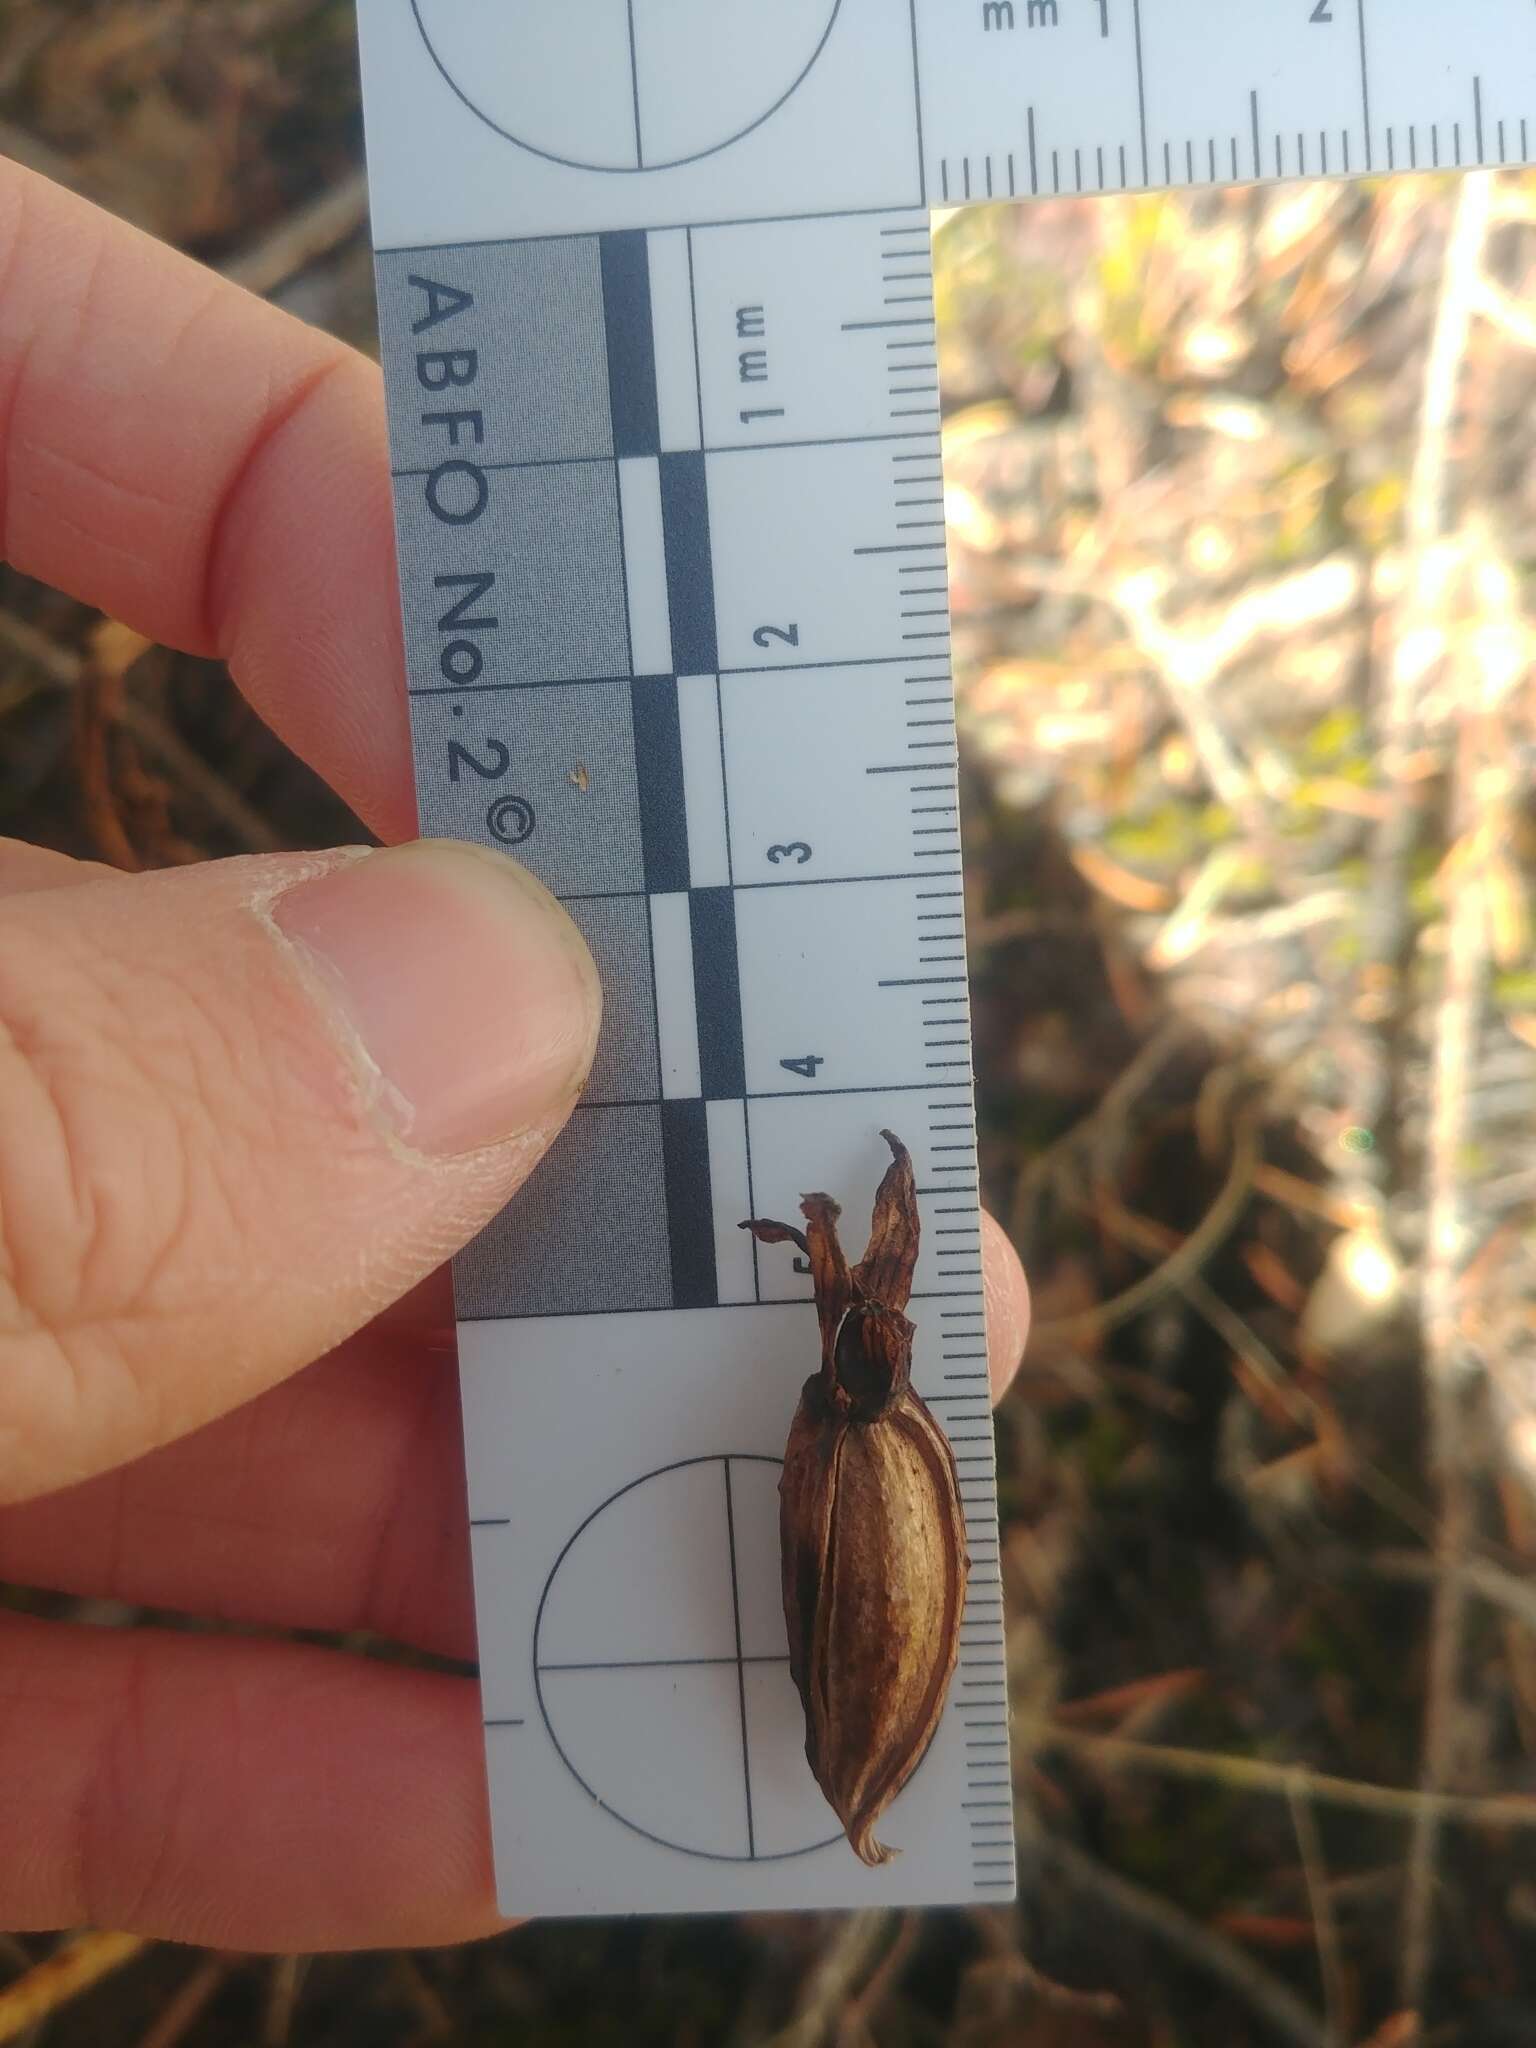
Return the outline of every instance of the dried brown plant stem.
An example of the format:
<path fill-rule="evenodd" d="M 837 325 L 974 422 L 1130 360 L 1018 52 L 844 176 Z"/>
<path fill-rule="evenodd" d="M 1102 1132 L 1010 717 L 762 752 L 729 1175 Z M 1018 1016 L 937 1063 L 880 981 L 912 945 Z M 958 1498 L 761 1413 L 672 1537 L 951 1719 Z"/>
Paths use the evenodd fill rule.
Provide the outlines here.
<path fill-rule="evenodd" d="M 0 2044 L 14 2042 L 75 2000 L 101 1980 L 133 1961 L 147 1945 L 138 1936 L 96 1931 L 67 1940 L 52 1956 L 0 1992 Z"/>
<path fill-rule="evenodd" d="M 1437 1793 L 1451 1772 L 1468 1591 L 1463 1567 L 1474 1529 L 1465 1439 L 1467 1392 L 1477 1374 L 1457 1313 L 1465 1229 L 1459 1185 L 1478 1012 L 1488 962 L 1482 893 L 1465 878 L 1450 894 L 1445 988 L 1437 1021 L 1432 1067 L 1427 1246 L 1421 1293 L 1431 1469 L 1439 1491 L 1438 1571 L 1432 1603 L 1421 1781 L 1425 1793 Z M 1387 769 L 1390 777 L 1413 742 L 1422 675 L 1407 651 L 1428 646 L 1437 589 L 1436 556 L 1448 528 L 1449 437 L 1472 320 L 1485 304 L 1481 263 L 1492 216 L 1494 180 L 1481 173 L 1463 181 L 1447 246 L 1444 276 L 1426 371 L 1420 435 L 1408 506 L 1412 566 L 1409 618 L 1399 639 L 1389 704 Z M 1435 1868 L 1442 1816 L 1429 1806 L 1415 1818 L 1405 1876 L 1399 1994 L 1406 2009 L 1420 2011 L 1433 1959 Z M 1458 738 L 1453 805 L 1453 841 L 1469 846 L 1475 811 L 1473 726 L 1463 717 Z M 1402 865 L 1411 846 L 1411 811 L 1403 804 L 1405 844 L 1387 843 Z M 1400 874 L 1388 873 L 1380 886 L 1398 884 L 1397 918 L 1406 920 Z"/>
<path fill-rule="evenodd" d="M 281 851 L 284 843 L 262 816 L 204 762 L 178 734 L 145 705 L 128 695 L 119 708 L 120 721 L 249 852 Z M 72 693 L 78 688 L 86 669 L 83 660 L 11 614 L 0 610 L 0 646 L 9 647 L 53 687 Z"/>
<path fill-rule="evenodd" d="M 226 278 L 262 296 L 268 296 L 359 232 L 367 218 L 367 175 L 360 170 L 289 215 L 261 239 L 223 267 Z"/>
<path fill-rule="evenodd" d="M 1432 1598 L 1421 1777 L 1423 1791 L 1437 1794 L 1452 1775 L 1468 1593 L 1465 1564 L 1475 1533 L 1469 1414 L 1483 1383 L 1480 1362 L 1462 1317 L 1462 1277 L 1468 1253 L 1469 1223 L 1463 1200 L 1464 1156 L 1470 1129 L 1468 1107 L 1480 1012 L 1489 968 L 1485 895 L 1476 875 L 1461 872 L 1449 888 L 1446 968 L 1433 1049 L 1428 1167 L 1429 1197 L 1421 1295 L 1430 1465 L 1439 1496 L 1438 1571 Z M 1441 1817 L 1428 1806 L 1415 1818 L 1405 1873 L 1400 1994 L 1404 2008 L 1420 2011 L 1433 1959 L 1435 1868 Z M 1476 835 L 1482 721 L 1472 707 L 1462 713 L 1454 778 L 1452 863 L 1467 866 Z"/>
<path fill-rule="evenodd" d="M 119 780 L 112 741 L 127 699 L 127 674 L 151 644 L 111 622 L 98 626 L 91 636 L 91 651 L 71 700 L 75 776 L 83 818 L 98 857 L 123 872 L 137 873 L 145 866 L 130 836 L 117 786 Z"/>
<path fill-rule="evenodd" d="M 1278 890 L 1291 894 L 1288 863 L 1256 776 L 1220 723 L 1210 700 L 1211 687 L 1224 673 L 1265 641 L 1338 616 L 1358 601 L 1362 583 L 1361 568 L 1346 555 L 1336 555 L 1246 591 L 1192 628 L 1168 626 L 1161 609 L 1166 592 L 1159 579 L 1142 573 L 1102 579 L 1076 565 L 1026 558 L 1009 564 L 1027 588 L 1098 601 L 1114 609 L 1138 653 L 1158 679 L 1186 733 L 1214 795 L 1236 817 L 1249 841 L 1271 860 Z"/>
<path fill-rule="evenodd" d="M 1468 1796 L 1383 1786 L 1312 1771 L 1308 1768 L 1235 1755 L 1148 1743 L 1124 1737 L 1100 1735 L 1053 1723 L 1039 1737 L 1040 1750 L 1075 1755 L 1101 1767 L 1145 1770 L 1153 1774 L 1288 1799 L 1299 1789 L 1314 1803 L 1392 1820 L 1413 1821 L 1429 1810 L 1442 1822 L 1526 1832 L 1536 1831 L 1536 1799 L 1510 1795 Z"/>
<path fill-rule="evenodd" d="M 1403 1017 L 1403 980 L 1414 942 L 1414 920 L 1407 868 L 1421 829 L 1421 807 L 1412 772 L 1421 741 L 1421 708 L 1429 668 L 1441 642 L 1437 627 L 1442 612 L 1448 563 L 1450 444 L 1464 363 L 1477 307 L 1482 258 L 1491 220 L 1494 185 L 1490 174 L 1474 173 L 1462 181 L 1446 246 L 1437 305 L 1424 371 L 1417 437 L 1405 504 L 1405 588 L 1401 611 L 1392 631 L 1388 669 L 1375 727 L 1385 807 L 1371 846 L 1362 931 L 1364 960 L 1361 986 L 1375 1029 L 1374 1055 L 1364 1062 L 1354 1090 L 1353 1120 L 1379 1141 L 1371 1151 L 1357 1155 L 1356 1178 L 1381 1190 L 1395 1163 Z"/>
<path fill-rule="evenodd" d="M 870 1976 L 898 1918 L 894 1912 L 882 1909 L 857 1912 L 844 1919 L 820 1955 L 806 1982 L 793 2020 L 767 2043 L 767 2048 L 825 2048 L 836 2039 L 846 2009 L 861 1984 Z"/>
<path fill-rule="evenodd" d="M 419 2029 L 410 2036 L 408 2048 L 423 2048 L 425 2044 L 453 2040 L 455 2030 L 454 2019 L 438 1990 L 429 1980 L 417 1959 L 403 1951 L 394 1957 L 392 1972 L 421 2021 Z M 286 2048 L 286 2044 L 267 2044 L 267 2048 Z"/>
<path fill-rule="evenodd" d="M 1320 1832 L 1309 1793 L 1302 1782 L 1294 1777 L 1287 1795 L 1306 1885 L 1323 1990 L 1326 2030 L 1330 2048 L 1348 2048 L 1349 1989 Z"/>
<path fill-rule="evenodd" d="M 1142 1093 L 1151 1087 L 1167 1064 L 1181 1051 L 1199 1047 L 1204 1036 L 1190 1019 L 1176 1014 L 1158 1027 L 1105 1092 L 1101 1099 L 1076 1123 L 1040 1151 L 1030 1156 L 1020 1171 L 1010 1211 L 1010 1235 L 1018 1240 L 1027 1238 L 1032 1208 L 1042 1189 L 1063 1171 L 1069 1159 L 1086 1150 L 1105 1133 L 1119 1130 Z"/>
<path fill-rule="evenodd" d="M 296 1954 L 277 1957 L 270 1968 L 262 2026 L 261 2048 L 288 2048 L 300 1994 L 309 1960 Z"/>
<path fill-rule="evenodd" d="M 863 1986 L 847 2005 L 838 2026 L 836 2048 L 874 2048 L 874 2022 L 897 1988 L 920 1940 L 923 1923 L 920 1914 L 908 1910 L 902 1914 L 894 1938 Z"/>
<path fill-rule="evenodd" d="M 1111 1299 L 1079 1313 L 1040 1321 L 1032 1329 L 1033 1343 L 1083 1341 L 1130 1319 L 1169 1293 L 1179 1291 L 1199 1273 L 1206 1260 L 1235 1225 L 1251 1193 L 1253 1176 L 1261 1155 L 1262 1105 L 1252 1100 L 1239 1111 L 1233 1131 L 1232 1152 L 1227 1178 L 1207 1213 L 1187 1238 L 1158 1266 Z"/>
<path fill-rule="evenodd" d="M 156 2020 L 138 2044 L 138 2048 L 178 2048 L 223 1984 L 232 1966 L 233 1958 L 216 1953 L 205 1958 L 163 2008 Z"/>
<path fill-rule="evenodd" d="M 1083 1851 L 1053 1836 L 1041 1834 L 1032 1843 L 1043 1862 L 1068 1883 L 1110 1909 L 1115 1915 L 1152 1935 L 1189 1965 L 1239 1998 L 1270 2028 L 1276 2038 L 1299 2048 L 1331 2048 L 1329 2038 L 1316 2014 L 1286 1986 L 1230 1940 L 1199 1924 L 1165 1899 L 1113 1873 Z"/>
<path fill-rule="evenodd" d="M 1499 1563 L 1473 1557 L 1449 1567 L 1430 1555 L 1401 1551 L 1381 1551 L 1369 1557 L 1369 1568 L 1385 1579 L 1420 1583 L 1434 1581 L 1448 1568 L 1464 1581 L 1467 1590 L 1522 1624 L 1526 1629 L 1536 1631 L 1536 1588 Z"/>

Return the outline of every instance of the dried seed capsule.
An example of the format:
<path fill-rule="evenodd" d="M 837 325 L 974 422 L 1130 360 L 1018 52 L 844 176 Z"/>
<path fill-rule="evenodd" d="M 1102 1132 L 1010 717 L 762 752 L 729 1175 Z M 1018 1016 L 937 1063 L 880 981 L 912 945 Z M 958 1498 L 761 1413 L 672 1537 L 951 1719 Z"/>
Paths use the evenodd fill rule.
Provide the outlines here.
<path fill-rule="evenodd" d="M 810 1262 L 821 1334 L 822 1368 L 806 1382 L 789 1437 L 780 1488 L 783 1591 L 792 1673 L 805 1712 L 807 1761 L 861 1861 L 878 1866 L 894 1853 L 874 1839 L 873 1826 L 919 1765 L 937 1728 L 956 1659 L 969 1560 L 955 1463 L 947 1440 L 910 1382 L 913 1327 L 904 1315 L 918 1251 L 919 1221 L 911 1157 L 898 1139 L 884 1132 L 894 1158 L 876 1197 L 871 1237 L 863 1261 L 849 1269 L 837 1236 L 838 1205 L 823 1193 L 802 1199 L 806 1230 L 758 1219 L 743 1225 L 765 1243 L 794 1242 Z"/>

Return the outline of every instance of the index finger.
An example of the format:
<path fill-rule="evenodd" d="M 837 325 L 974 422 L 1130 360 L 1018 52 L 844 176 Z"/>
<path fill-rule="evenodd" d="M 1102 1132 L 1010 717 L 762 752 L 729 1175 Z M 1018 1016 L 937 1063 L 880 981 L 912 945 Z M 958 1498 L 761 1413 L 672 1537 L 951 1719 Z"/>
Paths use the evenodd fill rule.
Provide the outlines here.
<path fill-rule="evenodd" d="M 386 839 L 415 831 L 381 377 L 368 360 L 34 174 L 0 159 L 0 557 L 167 645 L 226 660 L 253 708 Z"/>

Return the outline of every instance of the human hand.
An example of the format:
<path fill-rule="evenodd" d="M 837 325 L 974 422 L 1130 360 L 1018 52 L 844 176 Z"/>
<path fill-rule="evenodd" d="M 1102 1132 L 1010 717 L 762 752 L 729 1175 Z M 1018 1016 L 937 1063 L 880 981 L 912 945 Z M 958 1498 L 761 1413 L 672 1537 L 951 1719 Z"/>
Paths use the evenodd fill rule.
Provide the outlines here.
<path fill-rule="evenodd" d="M 440 1265 L 507 1201 L 567 1118 L 593 1057 L 600 993 L 576 929 L 536 882 L 498 855 L 441 846 L 264 857 L 133 878 L 0 841 L 0 1580 L 217 1619 L 229 1633 L 106 1629 L 0 1614 L 0 1927 L 106 1925 L 232 1948 L 313 1949 L 458 1941 L 495 1930 L 477 1690 L 473 1680 L 298 1644 L 260 1630 L 367 1631 L 450 1660 L 474 1655 L 451 1307 Z M 0 163 L 0 556 L 166 644 L 227 660 L 246 697 L 388 842 L 414 830 L 381 387 L 373 365 L 38 179 Z M 985 1255 L 995 1390 L 1016 1367 L 1029 1312 L 1022 1276 L 1001 1232 L 988 1224 Z"/>

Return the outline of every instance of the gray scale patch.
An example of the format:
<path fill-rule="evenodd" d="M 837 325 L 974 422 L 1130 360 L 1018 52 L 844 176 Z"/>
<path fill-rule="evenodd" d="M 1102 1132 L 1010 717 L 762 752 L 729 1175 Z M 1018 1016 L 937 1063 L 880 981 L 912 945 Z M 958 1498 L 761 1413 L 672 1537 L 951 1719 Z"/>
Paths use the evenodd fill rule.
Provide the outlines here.
<path fill-rule="evenodd" d="M 392 462 L 396 469 L 430 468 L 455 451 L 486 463 L 533 462 L 613 456 L 599 242 L 594 236 L 484 248 L 383 254 L 377 263 L 382 357 L 390 394 Z M 474 382 L 435 390 L 423 384 L 417 357 L 473 349 L 476 357 Z M 473 295 L 474 304 L 415 336 L 411 328 L 432 311 L 432 297 L 409 282 L 412 275 Z M 459 409 L 480 413 L 484 440 L 473 444 L 469 426 L 460 425 L 460 447 L 453 449 L 446 425 L 427 426 L 422 415 Z M 444 374 L 427 364 L 428 376 Z"/>
<path fill-rule="evenodd" d="M 395 484 L 400 575 L 405 608 L 409 681 L 412 690 L 441 689 L 461 680 L 443 668 L 444 653 L 456 639 L 472 639 L 485 659 L 478 686 L 627 675 L 629 650 L 616 470 L 611 463 L 488 472 L 486 507 L 475 520 L 448 524 L 429 505 L 430 477 L 400 477 Z M 438 586 L 435 577 L 481 575 L 493 571 L 497 581 L 473 612 L 497 617 L 497 628 L 466 633 L 439 625 L 463 591 Z M 438 500 L 455 514 L 473 508 L 476 490 L 472 479 L 459 470 L 437 483 Z"/>
<path fill-rule="evenodd" d="M 653 993 L 652 953 L 648 907 L 643 897 L 573 901 L 566 907 L 588 942 L 604 992 L 604 1021 L 596 1059 L 585 1093 L 591 1103 L 635 1102 L 654 1103 L 661 1091 Z"/>
<path fill-rule="evenodd" d="M 421 824 L 424 834 L 468 839 L 509 850 L 559 896 L 644 890 L 645 878 L 629 682 L 614 682 L 417 697 L 412 706 Z M 453 750 L 455 744 L 491 768 L 506 768 L 494 776 L 482 776 Z M 529 819 L 514 808 L 518 801 L 531 813 L 532 829 L 519 838 Z"/>
<path fill-rule="evenodd" d="M 578 1110 L 527 1187 L 454 1263 L 458 1315 L 470 1319 L 671 1307 L 671 1284 L 660 1110 L 649 1106 Z"/>

